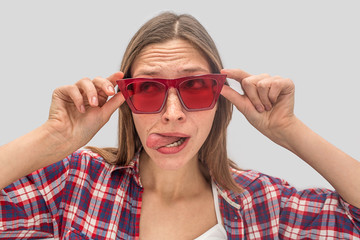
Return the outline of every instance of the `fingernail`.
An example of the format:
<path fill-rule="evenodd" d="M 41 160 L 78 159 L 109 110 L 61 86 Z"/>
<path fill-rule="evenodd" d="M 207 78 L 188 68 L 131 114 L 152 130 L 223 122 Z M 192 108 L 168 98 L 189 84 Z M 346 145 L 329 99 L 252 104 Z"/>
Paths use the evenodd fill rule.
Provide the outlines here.
<path fill-rule="evenodd" d="M 97 99 L 94 95 L 94 98 L 93 96 L 91 100 L 93 105 L 98 105 Z"/>
<path fill-rule="evenodd" d="M 261 105 L 256 105 L 256 107 L 257 111 L 261 113 L 262 112 L 264 111 L 264 107 Z"/>
<path fill-rule="evenodd" d="M 108 86 L 108 91 L 114 94 L 115 92 L 113 87 L 112 86 Z"/>
<path fill-rule="evenodd" d="M 80 112 L 85 113 L 86 111 L 84 105 L 81 105 L 80 108 Z"/>

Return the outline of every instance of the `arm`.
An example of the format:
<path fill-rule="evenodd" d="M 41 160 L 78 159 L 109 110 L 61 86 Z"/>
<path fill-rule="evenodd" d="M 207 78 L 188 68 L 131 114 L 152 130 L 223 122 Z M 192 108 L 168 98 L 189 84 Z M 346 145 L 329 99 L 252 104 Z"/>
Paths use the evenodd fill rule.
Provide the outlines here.
<path fill-rule="evenodd" d="M 18 179 L 35 171 L 36 170 L 51 164 L 62 159 L 72 152 L 72 147 L 66 139 L 58 138 L 54 132 L 51 132 L 51 128 L 49 123 L 45 123 L 45 124 L 25 135 L 7 144 L 0 147 L 0 156 L 1 154 L 0 163 L 0 189 L 2 189 Z"/>
<path fill-rule="evenodd" d="M 11 142 L 0 147 L 0 190 L 16 180 L 36 170 L 61 160 L 62 159 L 87 143 L 109 119 L 112 113 L 125 101 L 121 93 L 117 94 L 107 102 L 108 96 L 114 95 L 114 87 L 117 80 L 123 78 L 123 73 L 118 72 L 106 79 L 97 77 L 92 81 L 86 78 L 79 81 L 74 85 L 61 87 L 54 91 L 50 109 L 49 118 L 46 123 L 33 131 Z"/>
<path fill-rule="evenodd" d="M 237 107 L 244 115 L 253 126 L 266 136 L 276 143 L 290 150 L 310 165 L 324 177 L 328 180 L 344 200 L 356 207 L 360 208 L 360 162 L 352 158 L 335 147 L 311 130 L 296 117 L 293 112 L 294 106 L 294 85 L 291 80 L 282 78 L 277 76 L 273 77 L 266 74 L 258 75 L 254 76 L 240 70 L 222 70 L 228 77 L 236 80 L 240 83 L 246 95 L 240 94 L 228 86 L 225 85 L 221 93 Z"/>
<path fill-rule="evenodd" d="M 294 126 L 284 131 L 283 136 L 284 142 L 283 146 L 290 150 L 306 162 L 322 175 L 335 189 L 340 194 L 343 199 L 352 205 L 360 209 L 360 162 L 354 159 L 331 144 L 311 130 L 303 123 L 299 120 L 294 122 Z"/>

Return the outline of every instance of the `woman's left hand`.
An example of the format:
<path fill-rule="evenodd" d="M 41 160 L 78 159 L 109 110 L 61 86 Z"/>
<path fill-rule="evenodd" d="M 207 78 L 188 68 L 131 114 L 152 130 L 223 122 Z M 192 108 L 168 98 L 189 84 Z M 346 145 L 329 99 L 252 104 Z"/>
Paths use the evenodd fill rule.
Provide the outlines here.
<path fill-rule="evenodd" d="M 325 178 L 335 189 L 345 201 L 360 209 L 360 167 L 360 162 L 351 157 L 325 140 L 310 129 L 298 119 L 296 117 L 293 112 L 294 106 L 294 85 L 292 81 L 278 76 L 272 77 L 266 74 L 256 75 L 251 75 L 241 70 L 229 69 L 220 71 L 224 74 L 240 83 L 244 92 L 242 95 L 230 87 L 225 85 L 220 93 L 229 100 L 239 109 L 252 125 L 265 135 L 278 144 L 290 150 L 311 166 Z"/>
<path fill-rule="evenodd" d="M 247 119 L 255 128 L 275 142 L 282 145 L 282 139 L 286 129 L 292 125 L 296 120 L 293 110 L 294 110 L 294 94 L 295 88 L 293 82 L 289 79 L 278 76 L 271 76 L 267 74 L 251 75 L 239 69 L 225 69 L 220 72 L 226 74 L 228 78 L 234 79 L 240 83 L 244 93 L 243 95 L 225 84 L 222 90 L 221 94 L 233 103 L 236 107 Z"/>

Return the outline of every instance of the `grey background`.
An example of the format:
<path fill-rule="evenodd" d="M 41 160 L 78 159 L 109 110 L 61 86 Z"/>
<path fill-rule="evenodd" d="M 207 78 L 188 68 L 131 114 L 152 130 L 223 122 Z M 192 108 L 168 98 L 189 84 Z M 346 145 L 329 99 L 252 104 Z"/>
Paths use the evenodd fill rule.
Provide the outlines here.
<path fill-rule="evenodd" d="M 329 141 L 355 158 L 360 159 L 359 146 L 360 119 L 359 112 L 359 86 L 360 38 L 359 33 L 360 17 L 358 1 L 189 1 L 35 1 L 0 1 L 0 78 L 1 83 L 0 106 L 0 146 L 20 136 L 41 125 L 47 118 L 52 92 L 56 87 L 73 83 L 84 77 L 107 76 L 118 70 L 123 53 L 130 38 L 144 22 L 162 11 L 171 10 L 177 13 L 189 13 L 195 16 L 208 30 L 216 42 L 226 68 L 241 68 L 252 74 L 268 73 L 290 78 L 296 83 L 296 93 L 295 114 L 311 128 Z M 321 176 L 295 155 L 276 145 L 256 131 L 239 112 L 235 111 L 232 122 L 228 130 L 229 154 L 243 169 L 255 169 L 287 180 L 299 189 L 312 186 L 332 188 Z M 95 137 L 89 144 L 99 146 L 116 146 L 117 114 L 114 114 L 110 121 Z"/>

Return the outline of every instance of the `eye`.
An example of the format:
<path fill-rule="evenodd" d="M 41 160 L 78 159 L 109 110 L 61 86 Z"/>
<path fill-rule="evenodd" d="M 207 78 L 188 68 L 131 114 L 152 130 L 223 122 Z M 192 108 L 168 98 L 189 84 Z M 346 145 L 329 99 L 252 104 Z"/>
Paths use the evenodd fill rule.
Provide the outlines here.
<path fill-rule="evenodd" d="M 126 89 L 129 95 L 133 95 L 134 93 L 134 84 L 129 84 Z"/>
<path fill-rule="evenodd" d="M 144 82 L 140 84 L 140 89 L 139 87 L 140 92 L 147 93 L 152 92 L 150 93 L 155 92 L 161 91 L 162 88 L 160 84 L 153 82 Z"/>
<path fill-rule="evenodd" d="M 182 86 L 183 88 L 187 88 L 196 89 L 207 87 L 207 86 L 206 82 L 202 79 L 193 79 L 195 80 L 190 80 L 185 82 Z"/>
<path fill-rule="evenodd" d="M 134 94 L 144 94 L 155 93 L 163 90 L 164 87 L 160 84 L 156 82 L 138 82 L 136 83 L 132 83 L 132 84 L 128 86 L 128 91 L 130 91 Z"/>

